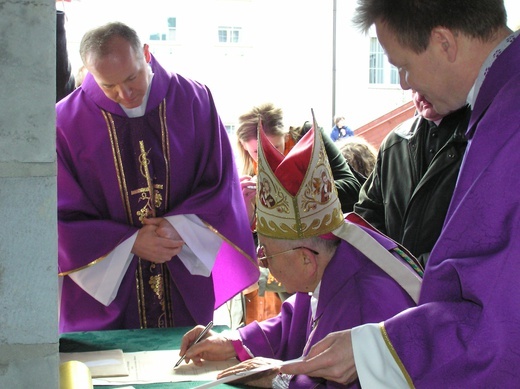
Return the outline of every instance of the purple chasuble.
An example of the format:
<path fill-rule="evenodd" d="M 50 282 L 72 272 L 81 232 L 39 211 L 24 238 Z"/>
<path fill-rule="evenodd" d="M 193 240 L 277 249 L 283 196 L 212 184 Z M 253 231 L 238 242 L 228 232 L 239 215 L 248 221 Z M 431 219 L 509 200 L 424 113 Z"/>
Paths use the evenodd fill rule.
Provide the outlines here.
<path fill-rule="evenodd" d="M 383 323 L 391 345 L 396 351 L 403 370 L 416 388 L 513 388 L 519 386 L 520 376 L 520 290 L 518 283 L 520 267 L 520 176 L 516 170 L 520 163 L 520 39 L 516 38 L 498 57 L 489 69 L 477 97 L 468 128 L 469 142 L 443 230 L 426 266 L 419 305 Z"/>
<path fill-rule="evenodd" d="M 166 71 L 152 58 L 151 65 L 154 75 L 145 115 L 138 118 L 128 118 L 119 105 L 106 97 L 89 74 L 82 86 L 56 105 L 57 117 L 59 272 L 63 279 L 60 321 L 60 332 L 128 328 L 205 325 L 212 319 L 214 310 L 243 289 L 257 281 L 259 276 L 253 240 L 249 228 L 232 149 L 224 127 L 218 115 L 210 91 L 201 84 Z M 224 240 L 209 277 L 191 275 L 177 256 L 162 266 L 134 257 L 113 302 L 108 307 L 101 304 L 82 289 L 67 275 L 88 266 L 93 266 L 141 227 L 143 217 L 195 214 Z"/>
<path fill-rule="evenodd" d="M 348 329 L 361 324 L 372 322 L 379 322 L 415 305 L 408 293 L 395 282 L 391 277 L 355 248 L 345 241 L 341 241 L 334 256 L 329 263 L 322 278 L 315 320 L 311 316 L 310 296 L 305 293 L 296 293 L 283 303 L 281 313 L 277 316 L 259 323 L 254 322 L 238 330 L 245 345 L 256 356 L 287 360 L 295 358 L 307 353 L 312 346 L 331 332 Z M 296 376 L 291 380 L 290 388 L 359 388 L 359 380 L 347 386 L 331 381 L 305 376 Z M 388 250 L 396 249 L 396 243 L 371 230 L 361 227 Z"/>

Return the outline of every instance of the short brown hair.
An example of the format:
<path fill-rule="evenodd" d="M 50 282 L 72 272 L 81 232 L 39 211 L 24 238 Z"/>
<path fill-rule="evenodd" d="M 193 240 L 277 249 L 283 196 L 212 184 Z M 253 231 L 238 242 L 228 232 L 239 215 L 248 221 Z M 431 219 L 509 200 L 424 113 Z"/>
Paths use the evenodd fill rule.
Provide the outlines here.
<path fill-rule="evenodd" d="M 357 136 L 352 136 L 343 140 L 340 146 L 340 150 L 352 169 L 366 177 L 368 177 L 374 168 L 377 157 L 377 152 L 376 148 L 366 141 L 363 137 Z"/>

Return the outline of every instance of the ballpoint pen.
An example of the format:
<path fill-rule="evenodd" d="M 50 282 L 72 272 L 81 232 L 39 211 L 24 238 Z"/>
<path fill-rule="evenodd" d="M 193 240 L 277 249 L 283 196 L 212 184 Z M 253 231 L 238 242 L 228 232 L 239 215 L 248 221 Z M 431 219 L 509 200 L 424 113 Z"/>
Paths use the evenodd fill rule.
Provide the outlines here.
<path fill-rule="evenodd" d="M 207 325 L 199 335 L 190 347 L 191 347 L 199 342 L 210 329 L 212 329 L 213 325 L 213 321 L 210 321 Z M 185 358 L 185 354 L 186 355 L 185 353 L 177 362 L 174 367 L 175 368 L 179 366 Z"/>

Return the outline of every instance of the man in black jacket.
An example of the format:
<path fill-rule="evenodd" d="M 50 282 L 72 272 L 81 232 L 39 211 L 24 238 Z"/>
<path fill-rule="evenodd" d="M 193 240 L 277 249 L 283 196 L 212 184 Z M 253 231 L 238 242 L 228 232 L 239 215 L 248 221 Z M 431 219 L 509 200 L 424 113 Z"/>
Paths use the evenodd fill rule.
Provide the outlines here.
<path fill-rule="evenodd" d="M 375 227 L 410 250 L 419 260 L 424 267 L 431 251 L 440 234 L 456 182 L 459 170 L 467 143 L 465 136 L 470 111 L 467 106 L 446 115 L 439 115 L 424 97 L 413 90 L 413 98 L 418 115 L 396 127 L 381 144 L 375 168 L 361 189 L 358 203 L 354 207 L 354 211 L 362 216 Z"/>

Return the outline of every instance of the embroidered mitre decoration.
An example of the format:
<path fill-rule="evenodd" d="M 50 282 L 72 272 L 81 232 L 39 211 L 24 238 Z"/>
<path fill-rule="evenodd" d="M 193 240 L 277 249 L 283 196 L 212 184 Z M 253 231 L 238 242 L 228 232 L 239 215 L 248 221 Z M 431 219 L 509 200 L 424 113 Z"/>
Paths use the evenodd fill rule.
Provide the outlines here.
<path fill-rule="evenodd" d="M 290 151 L 285 158 L 271 143 L 265 134 L 260 120 L 258 134 L 258 164 L 257 187 L 257 232 L 265 236 L 281 239 L 300 239 L 323 235 L 332 231 L 344 223 L 344 217 L 341 208 L 328 159 L 324 146 L 321 132 L 313 115 L 313 126 Z"/>

